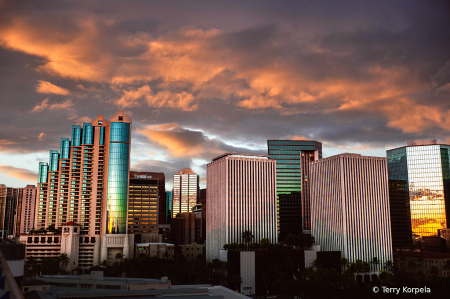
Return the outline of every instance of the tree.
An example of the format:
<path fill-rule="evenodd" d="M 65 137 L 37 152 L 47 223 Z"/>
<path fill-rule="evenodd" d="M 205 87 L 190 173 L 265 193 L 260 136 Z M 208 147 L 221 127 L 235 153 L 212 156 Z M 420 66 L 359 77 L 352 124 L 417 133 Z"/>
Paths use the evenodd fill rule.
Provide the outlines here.
<path fill-rule="evenodd" d="M 341 264 L 343 272 L 345 271 L 348 264 L 348 258 L 347 260 L 344 256 L 342 259 L 341 257 Z"/>
<path fill-rule="evenodd" d="M 260 248 L 267 249 L 269 248 L 272 243 L 271 243 L 269 238 L 262 238 L 260 241 Z"/>
<path fill-rule="evenodd" d="M 59 258 L 59 262 L 64 266 L 67 266 L 68 265 L 70 260 L 67 254 L 66 253 L 62 253 Z"/>
<path fill-rule="evenodd" d="M 286 244 L 290 246 L 295 246 L 296 249 L 301 250 L 306 250 L 310 248 L 314 244 L 315 240 L 313 236 L 308 234 L 305 234 L 301 232 L 302 233 L 296 234 L 289 234 L 286 238 L 284 242 Z"/>
<path fill-rule="evenodd" d="M 123 258 L 123 254 L 119 252 L 120 253 L 117 253 L 115 257 L 116 261 L 118 260 L 122 260 Z"/>
<path fill-rule="evenodd" d="M 252 230 L 245 230 L 245 231 L 241 233 L 243 234 L 241 236 L 244 240 L 247 245 L 247 249 L 248 251 L 248 246 L 250 242 L 251 242 L 254 237 L 254 236 L 251 231 Z"/>
<path fill-rule="evenodd" d="M 379 259 L 377 257 L 373 257 L 371 262 L 373 266 L 373 270 L 376 271 L 377 271 L 378 266 L 380 263 Z"/>

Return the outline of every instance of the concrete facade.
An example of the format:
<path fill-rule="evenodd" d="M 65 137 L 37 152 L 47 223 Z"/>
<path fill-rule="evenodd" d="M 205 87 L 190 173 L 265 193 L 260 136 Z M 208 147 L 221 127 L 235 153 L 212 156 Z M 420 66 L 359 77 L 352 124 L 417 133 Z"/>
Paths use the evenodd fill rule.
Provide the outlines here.
<path fill-rule="evenodd" d="M 261 238 L 268 238 L 273 243 L 277 243 L 276 166 L 276 162 L 263 155 L 255 155 L 227 153 L 216 158 L 207 165 L 207 195 L 208 203 L 206 209 L 206 257 L 208 261 L 219 257 L 223 245 L 229 243 L 236 243 L 243 244 L 242 233 L 247 230 L 251 231 L 254 236 L 253 241 L 259 242 Z"/>
<path fill-rule="evenodd" d="M 355 262 L 359 259 L 365 262 L 369 262 L 376 256 L 382 265 L 388 260 L 393 261 L 391 229 L 387 179 L 387 171 L 386 158 L 362 156 L 358 154 L 341 154 L 310 163 L 311 197 L 312 221 L 312 234 L 315 238 L 316 243 L 321 246 L 322 251 L 341 251 L 343 257 L 347 258 L 349 262 Z M 376 273 L 380 269 L 374 269 Z"/>

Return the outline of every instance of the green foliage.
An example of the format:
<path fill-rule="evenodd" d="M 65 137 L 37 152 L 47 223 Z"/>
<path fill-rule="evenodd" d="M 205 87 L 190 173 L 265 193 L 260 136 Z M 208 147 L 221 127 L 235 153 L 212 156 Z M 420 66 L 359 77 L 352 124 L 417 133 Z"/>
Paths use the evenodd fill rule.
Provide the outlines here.
<path fill-rule="evenodd" d="M 295 246 L 296 249 L 301 250 L 306 250 L 311 248 L 315 241 L 314 237 L 308 234 L 300 233 L 298 234 L 289 234 L 286 238 L 284 242 L 286 244 L 290 246 Z"/>

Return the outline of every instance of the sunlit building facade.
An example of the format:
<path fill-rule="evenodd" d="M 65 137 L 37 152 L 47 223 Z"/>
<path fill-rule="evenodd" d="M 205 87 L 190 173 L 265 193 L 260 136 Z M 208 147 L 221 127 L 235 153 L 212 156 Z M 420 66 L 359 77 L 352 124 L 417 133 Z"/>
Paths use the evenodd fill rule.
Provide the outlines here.
<path fill-rule="evenodd" d="M 277 243 L 276 200 L 276 161 L 264 155 L 227 153 L 213 159 L 207 166 L 206 213 L 206 257 L 209 261 L 215 258 L 219 258 L 220 251 L 224 244 L 233 243 L 244 244 L 242 237 L 243 232 L 249 230 L 254 237 L 252 242 L 258 242 L 263 238 L 268 238 L 271 243 Z"/>
<path fill-rule="evenodd" d="M 175 173 L 173 180 L 172 205 L 172 218 L 176 218 L 177 213 L 187 213 L 192 212 L 192 208 L 194 208 L 198 201 L 199 195 L 199 174 L 194 173 L 191 169 L 187 168 L 180 170 L 176 175 Z"/>
<path fill-rule="evenodd" d="M 276 160 L 277 192 L 277 226 L 279 238 L 282 242 L 290 233 L 297 234 L 301 232 L 310 233 L 311 224 L 308 171 L 309 162 L 318 160 L 322 158 L 322 143 L 311 140 L 268 140 L 268 152 L 271 159 Z"/>
<path fill-rule="evenodd" d="M 159 203 L 159 180 L 150 176 L 134 173 L 136 172 L 131 172 L 130 177 L 128 207 L 128 232 L 133 234 L 152 233 L 158 233 Z"/>
<path fill-rule="evenodd" d="M 127 203 L 128 195 L 131 119 L 121 110 L 108 121 L 100 114 L 94 121 L 81 125 L 73 125 L 71 139 L 61 137 L 60 150 L 50 150 L 49 163 L 43 162 L 39 163 L 37 206 L 35 217 L 35 228 L 40 229 L 53 225 L 57 228 L 61 227 L 63 223 L 74 222 L 81 224 L 80 234 L 93 236 L 102 234 L 127 233 Z"/>
<path fill-rule="evenodd" d="M 311 231 L 316 243 L 321 246 L 322 251 L 340 251 L 342 257 L 347 258 L 349 262 L 355 262 L 359 259 L 365 262 L 371 262 L 374 256 L 384 265 L 388 260 L 393 260 L 391 229 L 389 206 L 386 158 L 362 156 L 358 154 L 350 154 L 346 153 L 315 161 L 310 164 L 312 226 Z M 383 268 L 371 269 L 377 273 Z"/>
<path fill-rule="evenodd" d="M 407 196 L 403 196 L 402 205 L 396 205 L 396 197 L 391 198 L 391 209 L 393 226 L 398 222 L 403 225 L 409 221 L 409 232 L 404 231 L 403 234 L 411 235 L 413 239 L 418 239 L 424 236 L 433 236 L 438 234 L 438 230 L 447 228 L 449 213 L 447 212 L 450 208 L 450 170 L 449 157 L 450 145 L 441 144 L 437 144 L 437 140 L 419 140 L 407 142 L 407 146 L 387 151 L 388 175 L 390 182 L 397 182 L 397 185 L 390 184 L 391 192 L 400 184 L 404 186 Z M 393 229 L 394 246 L 397 242 L 401 245 L 397 240 L 404 238 L 401 231 L 395 232 Z M 409 213 L 405 214 L 405 206 L 409 209 Z"/>
<path fill-rule="evenodd" d="M 35 208 L 36 201 L 37 189 L 35 185 L 27 185 L 22 191 L 22 196 L 21 209 L 20 214 L 22 215 L 18 219 L 19 226 L 19 230 L 20 234 L 25 234 L 29 233 L 34 226 Z"/>

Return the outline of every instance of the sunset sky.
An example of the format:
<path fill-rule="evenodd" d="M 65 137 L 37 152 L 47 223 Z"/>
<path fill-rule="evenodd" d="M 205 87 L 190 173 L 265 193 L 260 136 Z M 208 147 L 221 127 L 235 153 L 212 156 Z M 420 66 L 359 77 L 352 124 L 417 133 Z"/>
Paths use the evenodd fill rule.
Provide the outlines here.
<path fill-rule="evenodd" d="M 442 142 L 450 142 L 450 1 L 136 1 L 0 1 L 0 182 L 11 187 L 23 187 L 27 184 L 36 184 L 39 161 L 48 162 L 48 150 L 59 149 L 60 137 L 70 137 L 72 125 L 92 121 L 99 113 L 109 118 L 122 108 L 133 120 L 131 170 L 164 172 L 170 185 L 173 174 L 187 166 L 199 173 L 205 186 L 206 164 L 223 152 L 249 152 L 267 154 L 267 139 L 313 139 L 323 143 L 324 157 L 344 152 L 352 152 L 385 157 L 386 149 L 406 145 L 406 140 L 436 138 Z"/>

